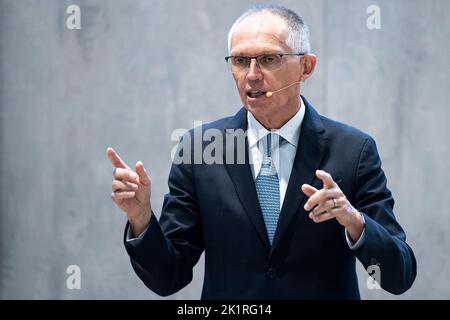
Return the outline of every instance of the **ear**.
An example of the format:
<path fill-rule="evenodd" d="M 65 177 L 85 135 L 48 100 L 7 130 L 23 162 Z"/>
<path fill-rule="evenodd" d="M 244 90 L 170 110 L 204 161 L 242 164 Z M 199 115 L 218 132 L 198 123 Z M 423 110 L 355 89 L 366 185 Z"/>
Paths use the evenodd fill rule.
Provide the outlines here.
<path fill-rule="evenodd" d="M 300 77 L 300 81 L 304 81 L 310 77 L 314 71 L 316 65 L 317 59 L 317 57 L 313 54 L 307 54 L 302 57 L 304 58 L 299 60 L 302 65 L 302 71 L 303 71 Z"/>

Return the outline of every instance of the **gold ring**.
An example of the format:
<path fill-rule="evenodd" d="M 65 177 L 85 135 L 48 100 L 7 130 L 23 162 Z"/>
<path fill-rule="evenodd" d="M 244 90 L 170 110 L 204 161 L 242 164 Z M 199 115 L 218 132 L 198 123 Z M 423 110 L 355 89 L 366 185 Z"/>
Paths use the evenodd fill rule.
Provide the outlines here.
<path fill-rule="evenodd" d="M 334 203 L 333 209 L 337 208 L 338 207 L 337 202 L 335 198 L 331 199 L 333 200 L 333 205 Z"/>

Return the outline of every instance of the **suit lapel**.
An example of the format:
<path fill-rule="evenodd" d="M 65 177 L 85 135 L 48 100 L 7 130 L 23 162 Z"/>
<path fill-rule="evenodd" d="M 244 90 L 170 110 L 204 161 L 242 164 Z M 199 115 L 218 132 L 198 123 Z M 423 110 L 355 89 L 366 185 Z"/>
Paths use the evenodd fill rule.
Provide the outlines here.
<path fill-rule="evenodd" d="M 273 253 L 287 229 L 292 219 L 298 210 L 299 206 L 305 202 L 306 196 L 301 190 L 302 184 L 312 184 L 315 178 L 315 171 L 320 168 L 324 158 L 327 153 L 327 137 L 319 116 L 312 106 L 302 97 L 306 108 L 301 130 L 300 137 L 293 166 L 289 180 L 287 189 L 279 219 L 270 254 Z M 298 219 L 306 221 L 308 218 L 307 214 L 299 215 Z"/>
<path fill-rule="evenodd" d="M 242 108 L 231 120 L 227 125 L 227 129 L 233 129 L 228 132 L 225 128 L 224 151 L 224 163 L 227 171 L 232 180 L 239 199 L 242 204 L 260 239 L 263 243 L 269 252 L 270 245 L 265 226 L 257 195 L 254 181 L 249 162 L 248 143 L 246 134 L 245 136 L 245 143 L 242 147 L 246 150 L 238 150 L 239 145 L 236 141 L 232 145 L 234 152 L 234 158 L 232 164 L 227 164 L 226 158 L 226 154 L 233 150 L 227 150 L 226 140 L 231 138 L 229 132 L 233 133 L 234 130 L 241 129 L 245 132 L 248 126 L 246 109 Z M 239 152 L 245 152 L 245 164 L 239 164 L 236 159 Z"/>

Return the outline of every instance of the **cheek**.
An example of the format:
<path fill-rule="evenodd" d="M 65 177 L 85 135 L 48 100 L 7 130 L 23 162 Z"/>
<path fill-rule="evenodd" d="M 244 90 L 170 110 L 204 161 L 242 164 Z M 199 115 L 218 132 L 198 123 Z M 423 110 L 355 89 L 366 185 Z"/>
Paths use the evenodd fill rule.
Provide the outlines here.
<path fill-rule="evenodd" d="M 301 76 L 302 70 L 301 66 L 298 62 L 292 61 L 287 61 L 280 70 L 279 77 L 279 78 L 284 80 L 285 81 L 296 81 L 300 79 L 300 74 Z"/>
<path fill-rule="evenodd" d="M 235 82 L 238 89 L 240 93 L 244 92 L 245 90 L 245 80 L 241 79 L 235 79 Z"/>

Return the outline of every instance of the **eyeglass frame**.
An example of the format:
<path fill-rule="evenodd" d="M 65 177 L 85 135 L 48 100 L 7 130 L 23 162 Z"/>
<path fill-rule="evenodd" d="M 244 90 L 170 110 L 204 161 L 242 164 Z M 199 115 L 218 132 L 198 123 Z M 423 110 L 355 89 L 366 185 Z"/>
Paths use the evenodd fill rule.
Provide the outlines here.
<path fill-rule="evenodd" d="M 281 61 L 284 55 L 285 56 L 304 56 L 307 54 L 305 53 L 286 53 L 280 52 L 282 53 L 266 53 L 255 56 L 234 55 L 228 56 L 225 57 L 225 60 L 229 66 L 230 72 L 234 73 L 231 70 L 231 64 L 229 61 L 230 58 L 236 57 L 249 58 L 249 63 L 246 69 L 242 69 L 241 73 L 242 72 L 249 68 L 251 64 L 251 61 L 254 59 L 257 64 L 260 68 L 262 71 L 263 69 L 258 62 L 258 58 L 263 56 L 270 55 L 276 55 L 280 56 Z M 276 71 L 280 69 L 275 69 L 273 70 L 267 70 L 270 71 Z M 279 67 L 281 68 L 282 63 Z"/>

